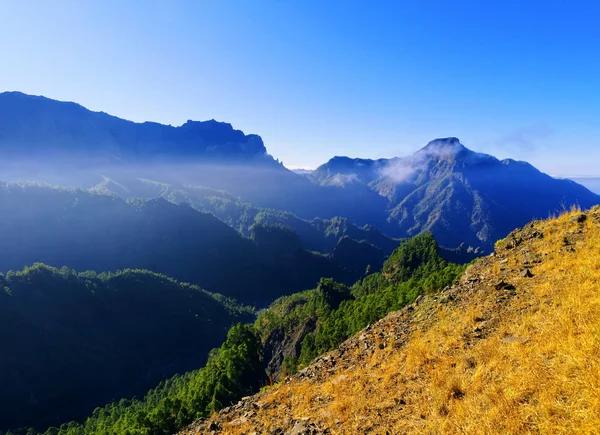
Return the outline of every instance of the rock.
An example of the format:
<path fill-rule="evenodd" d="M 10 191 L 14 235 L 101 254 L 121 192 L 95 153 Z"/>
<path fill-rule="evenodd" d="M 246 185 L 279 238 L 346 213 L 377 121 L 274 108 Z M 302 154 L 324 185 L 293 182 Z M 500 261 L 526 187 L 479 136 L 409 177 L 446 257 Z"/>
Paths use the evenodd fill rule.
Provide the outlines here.
<path fill-rule="evenodd" d="M 515 286 L 502 280 L 499 282 L 494 286 L 496 290 L 515 290 Z"/>
<path fill-rule="evenodd" d="M 345 380 L 348 378 L 348 375 L 342 374 L 333 379 L 332 382 L 335 386 L 336 385 Z"/>
<path fill-rule="evenodd" d="M 297 422 L 289 431 L 285 432 L 285 435 L 310 435 L 311 433 L 310 429 L 306 423 L 304 422 Z"/>
<path fill-rule="evenodd" d="M 534 276 L 530 270 L 531 269 L 526 268 L 520 272 L 521 277 L 530 278 Z"/>
<path fill-rule="evenodd" d="M 587 219 L 587 215 L 585 214 L 580 214 L 570 218 L 569 221 L 572 223 L 576 223 L 580 224 L 585 222 Z"/>

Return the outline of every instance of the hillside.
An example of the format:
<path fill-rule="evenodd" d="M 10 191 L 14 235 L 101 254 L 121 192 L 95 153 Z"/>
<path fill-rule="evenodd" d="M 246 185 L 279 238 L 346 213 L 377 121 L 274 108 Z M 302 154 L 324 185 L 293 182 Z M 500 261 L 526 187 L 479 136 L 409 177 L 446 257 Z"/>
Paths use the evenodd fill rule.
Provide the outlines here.
<path fill-rule="evenodd" d="M 97 407 L 118 398 L 144 393 L 165 378 L 204 364 L 211 349 L 220 345 L 232 324 L 253 320 L 253 312 L 219 295 L 209 293 L 196 286 L 182 284 L 164 276 L 141 270 L 127 270 L 115 273 L 76 272 L 68 268 L 56 269 L 40 263 L 19 271 L 0 275 L 0 396 L 0 431 L 10 428 L 28 426 L 42 428 L 90 414 Z"/>
<path fill-rule="evenodd" d="M 261 433 L 295 434 L 412 433 L 476 434 L 481 433 L 596 433 L 600 422 L 600 346 L 597 338 L 600 325 L 600 268 L 600 206 L 584 214 L 576 211 L 545 221 L 535 221 L 498 242 L 496 252 L 469 267 L 458 283 L 438 294 L 429 295 L 369 326 L 291 378 L 191 426 L 183 434 L 238 434 Z"/>
<path fill-rule="evenodd" d="M 289 246 L 271 244 L 263 237 L 260 244 L 255 238 L 243 236 L 211 214 L 196 210 L 186 203 L 176 205 L 161 198 L 144 201 L 138 200 L 126 201 L 117 197 L 74 189 L 58 188 L 33 184 L 0 183 L 0 243 L 3 248 L 0 252 L 0 271 L 16 270 L 39 261 L 57 267 L 67 266 L 79 270 L 113 271 L 126 268 L 146 269 L 199 285 L 208 290 L 234 297 L 246 303 L 266 305 L 279 296 L 312 287 L 325 275 L 351 284 L 364 274 L 367 264 L 342 264 L 333 257 L 307 251 L 302 245 L 292 241 Z M 254 229 L 269 227 L 263 224 Z"/>
<path fill-rule="evenodd" d="M 244 235 L 249 236 L 253 224 L 276 224 L 286 226 L 295 231 L 306 249 L 332 255 L 341 237 L 347 236 L 356 241 L 365 241 L 381 250 L 385 255 L 389 255 L 398 245 L 399 241 L 384 234 L 375 227 L 370 225 L 359 226 L 345 218 L 337 216 L 330 219 L 303 219 L 290 212 L 280 210 L 258 207 L 228 192 L 203 186 L 178 185 L 142 179 L 125 178 L 118 181 L 104 177 L 102 181 L 91 188 L 90 191 L 114 195 L 124 198 L 153 198 L 162 197 L 176 204 L 187 203 L 197 210 L 211 213 Z"/>
<path fill-rule="evenodd" d="M 402 242 L 383 264 L 383 269 L 368 275 L 349 288 L 330 279 L 321 279 L 316 289 L 279 298 L 258 316 L 255 326 L 264 343 L 264 355 L 267 372 L 272 379 L 277 380 L 307 365 L 316 357 L 329 351 L 366 326 L 382 318 L 391 311 L 397 310 L 411 303 L 420 295 L 437 291 L 454 282 L 466 267 L 447 262 L 442 256 L 442 252 L 431 234 L 424 234 Z"/>
<path fill-rule="evenodd" d="M 389 201 L 385 210 L 387 223 L 381 227 L 388 234 L 404 237 L 411 236 L 424 232 L 431 232 L 442 246 L 455 247 L 464 242 L 467 246 L 479 247 L 489 252 L 495 240 L 505 237 L 512 229 L 523 225 L 532 219 L 545 218 L 567 206 L 578 205 L 584 209 L 600 203 L 600 197 L 573 181 L 552 178 L 527 163 L 509 159 L 501 160 L 489 155 L 470 151 L 456 138 L 435 139 L 411 156 L 400 158 L 373 160 L 336 157 L 318 168 L 308 177 L 316 183 L 326 186 L 337 186 L 338 190 L 370 189 Z"/>

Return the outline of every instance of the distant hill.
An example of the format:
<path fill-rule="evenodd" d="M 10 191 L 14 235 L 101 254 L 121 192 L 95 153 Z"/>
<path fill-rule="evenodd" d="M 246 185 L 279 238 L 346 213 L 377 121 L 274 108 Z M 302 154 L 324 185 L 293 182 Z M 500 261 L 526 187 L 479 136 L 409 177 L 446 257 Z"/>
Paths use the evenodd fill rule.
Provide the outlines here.
<path fill-rule="evenodd" d="M 206 289 L 234 297 L 246 303 L 263 305 L 282 295 L 314 286 L 322 276 L 331 276 L 345 282 L 352 282 L 364 274 L 366 264 L 357 270 L 341 263 L 333 256 L 310 252 L 293 238 L 281 243 L 276 232 L 265 231 L 259 242 L 253 239 L 252 230 L 247 238 L 209 213 L 201 212 L 184 203 L 178 205 L 161 198 L 144 201 L 140 200 L 126 201 L 118 197 L 83 191 L 30 184 L 0 183 L 0 271 L 17 270 L 24 265 L 41 262 L 57 267 L 67 266 L 79 270 L 112 271 L 128 268 L 146 269 L 199 285 Z M 272 225 L 266 222 L 260 228 Z M 285 250 L 286 255 L 277 255 Z"/>
<path fill-rule="evenodd" d="M 75 103 L 63 102 L 16 92 L 0 93 L 0 164 L 1 178 L 11 181 L 35 181 L 87 189 L 101 182 L 104 176 L 117 180 L 133 176 L 176 185 L 201 185 L 228 191 L 257 206 L 291 211 L 304 218 L 344 216 L 361 225 L 383 223 L 381 210 L 387 201 L 368 189 L 358 192 L 343 192 L 314 185 L 308 178 L 290 171 L 268 154 L 260 136 L 252 134 L 247 135 L 228 124 L 212 120 L 203 122 L 189 121 L 178 127 L 151 122 L 137 123 L 118 118 L 102 112 L 93 112 Z M 353 202 L 358 199 L 369 202 L 373 207 L 357 209 Z"/>
<path fill-rule="evenodd" d="M 336 157 L 318 168 L 309 177 L 316 183 L 327 186 L 336 186 L 341 190 L 363 189 L 368 188 L 388 200 L 386 231 L 393 235 L 411 236 L 426 231 L 432 232 L 441 245 L 453 247 L 461 243 L 489 250 L 494 241 L 503 237 L 514 228 L 522 225 L 535 217 L 542 218 L 575 204 L 585 208 L 600 203 L 600 197 L 573 181 L 556 179 L 546 175 L 527 163 L 509 159 L 499 160 L 492 156 L 474 152 L 463 146 L 457 138 L 435 139 L 410 157 L 374 160 Z M 370 206 L 364 202 L 363 207 Z"/>
<path fill-rule="evenodd" d="M 332 254 L 341 237 L 348 236 L 357 241 L 365 241 L 380 249 L 388 256 L 398 246 L 399 240 L 389 237 L 371 225 L 358 226 L 345 218 L 336 216 L 330 219 L 315 218 L 310 220 L 303 219 L 288 211 L 257 207 L 241 198 L 224 191 L 202 186 L 176 185 L 144 179 L 125 178 L 118 181 L 104 177 L 102 181 L 89 190 L 93 192 L 116 195 L 125 198 L 156 198 L 161 197 L 177 204 L 187 203 L 198 210 L 211 213 L 244 235 L 249 237 L 252 224 L 274 224 L 286 226 L 296 232 L 304 248 L 326 254 Z"/>

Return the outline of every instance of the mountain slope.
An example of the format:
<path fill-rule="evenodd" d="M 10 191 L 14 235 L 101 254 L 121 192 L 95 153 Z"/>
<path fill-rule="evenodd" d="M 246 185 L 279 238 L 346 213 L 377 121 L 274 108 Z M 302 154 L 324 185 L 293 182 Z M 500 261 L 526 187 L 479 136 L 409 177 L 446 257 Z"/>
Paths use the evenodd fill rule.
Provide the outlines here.
<path fill-rule="evenodd" d="M 295 231 L 306 249 L 332 255 L 341 237 L 347 236 L 356 241 L 364 241 L 381 250 L 385 255 L 389 255 L 398 245 L 399 240 L 388 237 L 372 225 L 359 226 L 342 217 L 327 219 L 316 218 L 311 220 L 303 219 L 290 212 L 279 210 L 257 207 L 228 192 L 203 186 L 177 185 L 142 179 L 128 179 L 121 182 L 104 177 L 102 181 L 89 190 L 96 192 L 116 195 L 123 198 L 151 198 L 162 197 L 176 204 L 187 203 L 199 211 L 210 212 L 245 236 L 250 236 L 252 224 L 284 225 Z"/>
<path fill-rule="evenodd" d="M 67 266 L 79 270 L 111 271 L 127 268 L 136 268 L 152 270 L 249 303 L 265 305 L 283 294 L 313 287 L 322 276 L 331 276 L 341 281 L 352 282 L 364 274 L 364 267 L 359 270 L 346 269 L 332 257 L 310 252 L 292 243 L 290 254 L 279 258 L 276 251 L 262 246 L 243 236 L 211 214 L 195 210 L 188 204 L 176 205 L 161 198 L 152 200 L 127 202 L 117 197 L 71 189 L 54 188 L 31 184 L 0 183 L 0 271 L 17 270 L 28 264 L 42 262 L 57 267 Z"/>
<path fill-rule="evenodd" d="M 95 407 L 121 397 L 143 393 L 166 377 L 203 365 L 211 349 L 221 344 L 229 328 L 235 323 L 251 321 L 253 312 L 219 295 L 206 292 L 198 287 L 179 283 L 164 276 L 141 270 L 128 270 L 113 274 L 77 273 L 67 268 L 59 270 L 40 263 L 23 270 L 0 275 L 0 388 L 0 430 L 28 425 L 40 428 L 89 415 Z"/>
<path fill-rule="evenodd" d="M 93 112 L 75 103 L 57 101 L 48 98 L 15 92 L 0 93 L 0 169 L 3 178 L 12 181 L 35 181 L 87 189 L 103 181 L 103 176 L 119 181 L 123 178 L 144 178 L 177 185 L 201 185 L 228 191 L 260 207 L 287 210 L 307 219 L 343 216 L 361 225 L 368 224 L 379 225 L 385 222 L 381 210 L 386 201 L 370 189 L 340 192 L 336 189 L 316 185 L 304 177 L 289 170 L 268 154 L 260 136 L 251 134 L 247 135 L 228 124 L 212 120 L 203 122 L 189 121 L 178 127 L 151 122 L 135 123 L 100 112 Z M 377 206 L 364 209 L 353 207 L 356 199 Z"/>
<path fill-rule="evenodd" d="M 600 326 L 600 268 L 600 206 L 584 214 L 572 212 L 555 219 L 533 222 L 497 243 L 497 254 L 480 259 L 468 268 L 458 284 L 436 295 L 428 296 L 368 327 L 282 384 L 246 399 L 209 419 L 197 422 L 182 433 L 189 434 L 212 433 L 314 433 L 432 433 L 449 434 L 510 433 L 596 433 L 600 420 L 600 343 L 598 337 Z"/>
<path fill-rule="evenodd" d="M 587 208 L 600 203 L 600 197 L 572 181 L 555 179 L 539 171 L 529 164 L 509 159 L 499 160 L 492 156 L 471 151 L 462 145 L 457 138 L 435 139 L 413 155 L 405 158 L 374 160 L 335 158 L 315 170 L 311 178 L 320 184 L 342 186 L 337 189 L 369 188 L 388 200 L 386 232 L 395 236 L 408 237 L 427 231 L 432 232 L 441 245 L 454 247 L 464 242 L 467 246 L 480 247 L 489 251 L 494 241 L 503 237 L 514 228 L 525 224 L 533 218 L 543 218 L 561 209 L 575 205 Z"/>
<path fill-rule="evenodd" d="M 525 163 L 498 159 L 466 149 L 456 138 L 436 139 L 410 157 L 373 160 L 335 157 L 306 176 L 294 173 L 268 155 L 262 139 L 256 135 L 247 135 L 228 124 L 214 121 L 199 122 L 189 121 L 178 127 L 149 122 L 135 123 L 100 112 L 92 112 L 79 105 L 15 92 L 0 93 L 0 169 L 3 179 L 34 181 L 84 188 L 108 187 L 123 196 L 131 181 L 140 178 L 174 186 L 205 186 L 229 192 L 258 207 L 290 212 L 303 219 L 344 217 L 359 226 L 371 225 L 393 238 L 405 238 L 431 231 L 442 246 L 453 248 L 462 245 L 489 252 L 494 241 L 533 218 L 542 218 L 562 208 L 577 204 L 584 208 L 600 203 L 600 197 L 571 181 L 553 179 Z M 146 186 L 146 192 L 157 191 Z"/>

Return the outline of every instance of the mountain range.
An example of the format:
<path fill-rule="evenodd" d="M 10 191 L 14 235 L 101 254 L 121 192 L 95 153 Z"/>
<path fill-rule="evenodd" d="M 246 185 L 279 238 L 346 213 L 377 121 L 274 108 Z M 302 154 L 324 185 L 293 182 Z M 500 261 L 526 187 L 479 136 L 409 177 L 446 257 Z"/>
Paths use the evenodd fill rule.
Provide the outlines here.
<path fill-rule="evenodd" d="M 178 127 L 151 122 L 137 123 L 118 118 L 102 112 L 93 112 L 76 103 L 60 102 L 39 96 L 32 96 L 17 92 L 5 92 L 0 94 L 0 148 L 4 154 L 20 155 L 25 152 L 47 158 L 57 156 L 68 159 L 76 157 L 100 159 L 106 162 L 119 161 L 175 160 L 193 158 L 215 161 L 225 159 L 230 163 L 237 160 L 246 163 L 275 164 L 274 159 L 268 154 L 261 138 L 256 135 L 247 135 L 228 124 L 212 120 L 204 122 L 189 121 Z"/>
<path fill-rule="evenodd" d="M 268 154 L 261 138 L 234 130 L 231 125 L 214 121 L 198 122 L 189 121 L 179 127 L 150 123 L 134 123 L 99 112 L 92 112 L 75 103 L 67 103 L 19 93 L 0 93 L 0 147 L 2 178 L 23 179 L 34 177 L 39 181 L 90 188 L 99 184 L 107 177 L 121 187 L 113 192 L 130 199 L 140 178 L 171 186 L 175 191 L 192 186 L 202 186 L 226 191 L 257 207 L 290 212 L 303 219 L 343 217 L 360 226 L 371 225 L 393 238 L 404 238 L 431 231 L 441 245 L 453 248 L 462 244 L 480 252 L 489 252 L 495 240 L 505 236 L 511 230 L 534 218 L 545 217 L 575 203 L 584 208 L 600 203 L 600 197 L 573 181 L 555 179 L 539 171 L 529 164 L 509 159 L 499 160 L 492 156 L 471 151 L 456 138 L 435 139 L 411 156 L 376 160 L 335 157 L 308 174 L 300 174 L 290 171 Z"/>

